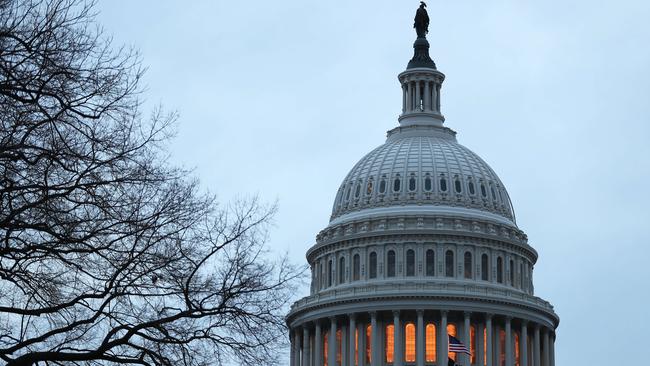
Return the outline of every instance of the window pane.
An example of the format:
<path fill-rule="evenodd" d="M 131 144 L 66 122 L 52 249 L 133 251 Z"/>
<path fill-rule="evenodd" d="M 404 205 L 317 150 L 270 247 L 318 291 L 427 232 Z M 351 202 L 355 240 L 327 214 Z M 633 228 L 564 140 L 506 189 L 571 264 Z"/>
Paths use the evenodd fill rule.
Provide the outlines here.
<path fill-rule="evenodd" d="M 475 365 L 476 361 L 476 329 L 474 325 L 470 325 L 470 354 L 471 352 L 470 359 L 470 363 Z"/>
<path fill-rule="evenodd" d="M 503 283 L 503 261 L 501 257 L 498 257 L 497 260 L 497 282 L 499 283 Z"/>
<path fill-rule="evenodd" d="M 447 326 L 447 331 L 448 335 L 450 335 L 454 337 L 457 337 L 456 325 L 452 323 L 449 323 Z M 457 352 L 450 352 L 448 357 L 455 361 L 457 360 L 456 353 Z"/>
<path fill-rule="evenodd" d="M 394 326 L 392 325 L 387 325 L 385 331 L 385 348 L 386 362 L 388 363 L 392 363 L 394 359 Z"/>
<path fill-rule="evenodd" d="M 485 281 L 488 281 L 488 258 L 487 254 L 483 254 L 481 260 L 481 279 Z"/>
<path fill-rule="evenodd" d="M 406 362 L 415 362 L 416 352 L 416 348 L 415 341 L 416 343 L 415 326 L 413 323 L 408 323 L 405 328 L 405 353 L 404 358 Z"/>
<path fill-rule="evenodd" d="M 508 283 L 512 286 L 514 286 L 515 283 L 514 278 L 515 270 L 514 266 L 514 262 L 511 260 L 510 259 L 510 264 L 509 268 L 510 272 L 510 283 Z"/>
<path fill-rule="evenodd" d="M 353 257 L 353 279 L 354 281 L 358 281 L 360 278 L 360 258 L 359 254 L 355 254 Z"/>
<path fill-rule="evenodd" d="M 409 191 L 415 191 L 416 187 L 416 181 L 415 177 L 411 176 L 409 180 Z"/>
<path fill-rule="evenodd" d="M 336 335 L 336 364 L 340 366 L 342 363 L 342 352 L 341 354 L 342 348 L 342 334 L 341 330 L 337 330 Z"/>
<path fill-rule="evenodd" d="M 395 178 L 394 183 L 393 191 L 395 192 L 399 192 L 401 188 L 401 182 L 399 177 L 397 178 Z"/>
<path fill-rule="evenodd" d="M 445 255 L 445 272 L 447 277 L 454 277 L 454 255 L 452 251 L 448 250 Z"/>
<path fill-rule="evenodd" d="M 460 193 L 462 192 L 462 188 L 461 183 L 459 179 L 456 179 L 454 183 L 455 185 L 455 189 L 456 193 Z"/>
<path fill-rule="evenodd" d="M 470 252 L 466 252 L 464 255 L 464 276 L 467 280 L 472 278 L 472 256 Z"/>
<path fill-rule="evenodd" d="M 436 328 L 434 324 L 427 324 L 426 327 L 425 344 L 426 342 L 426 358 L 425 356 L 427 362 L 436 362 L 437 353 L 436 346 Z"/>
<path fill-rule="evenodd" d="M 395 275 L 395 269 L 396 263 L 395 252 L 392 250 L 390 250 L 387 255 L 387 277 L 394 277 Z"/>
<path fill-rule="evenodd" d="M 434 250 L 430 249 L 426 251 L 426 275 L 429 276 L 434 276 L 435 274 L 435 254 Z"/>
<path fill-rule="evenodd" d="M 341 257 L 339 261 L 339 266 L 338 271 L 339 269 L 339 274 L 338 283 L 341 284 L 345 282 L 345 258 L 343 257 Z"/>
<path fill-rule="evenodd" d="M 414 276 L 415 274 L 415 255 L 414 250 L 409 249 L 408 251 L 407 249 L 407 271 L 406 275 L 409 276 Z"/>
<path fill-rule="evenodd" d="M 431 191 L 432 189 L 432 181 L 430 177 L 426 177 L 425 180 L 425 190 L 427 191 Z"/>
<path fill-rule="evenodd" d="M 384 179 L 383 178 L 380 182 L 380 187 L 379 189 L 380 193 L 385 193 L 386 189 L 386 180 Z"/>
<path fill-rule="evenodd" d="M 442 192 L 446 192 L 447 190 L 447 182 L 445 178 L 441 178 L 440 181 L 440 189 Z"/>
<path fill-rule="evenodd" d="M 366 340 L 365 344 L 366 350 L 365 349 L 366 364 L 370 364 L 372 361 L 371 355 L 372 333 L 372 328 L 369 324 L 366 329 Z"/>
<path fill-rule="evenodd" d="M 377 274 L 377 256 L 376 252 L 371 252 L 369 258 L 369 276 L 372 280 L 372 278 L 376 278 Z"/>
<path fill-rule="evenodd" d="M 470 194 L 474 195 L 475 193 L 475 189 L 474 184 L 473 182 L 469 182 L 468 185 Z"/>
<path fill-rule="evenodd" d="M 328 366 L 328 356 L 329 356 L 328 352 L 329 346 L 328 348 L 329 338 L 329 332 L 324 332 L 323 337 L 323 349 L 322 354 L 323 356 L 324 366 Z"/>

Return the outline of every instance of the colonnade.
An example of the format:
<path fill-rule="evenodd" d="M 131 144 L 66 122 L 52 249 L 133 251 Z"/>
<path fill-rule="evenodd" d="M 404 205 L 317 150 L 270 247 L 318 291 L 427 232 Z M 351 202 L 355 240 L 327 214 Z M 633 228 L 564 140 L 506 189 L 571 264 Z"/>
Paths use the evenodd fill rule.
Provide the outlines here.
<path fill-rule="evenodd" d="M 402 84 L 403 94 L 403 113 L 422 112 L 440 112 L 440 101 L 439 97 L 440 91 L 440 84 L 429 80 L 416 80 L 414 81 L 408 81 Z"/>
<path fill-rule="evenodd" d="M 450 311 L 410 310 L 406 311 L 388 311 L 350 314 L 313 321 L 294 327 L 291 331 L 291 366 L 429 366 L 434 365 L 446 366 L 448 357 L 455 358 L 457 364 L 465 366 L 554 366 L 554 330 L 539 324 L 519 319 L 494 314 Z M 471 350 L 471 355 L 448 353 L 448 329 Z"/>

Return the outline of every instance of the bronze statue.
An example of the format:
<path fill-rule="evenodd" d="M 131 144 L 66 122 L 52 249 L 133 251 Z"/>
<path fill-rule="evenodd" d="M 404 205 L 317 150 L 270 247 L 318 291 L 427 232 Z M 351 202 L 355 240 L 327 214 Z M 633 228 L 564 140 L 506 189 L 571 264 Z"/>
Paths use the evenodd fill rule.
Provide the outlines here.
<path fill-rule="evenodd" d="M 421 1 L 414 20 L 414 27 L 416 31 L 418 38 L 425 38 L 428 31 L 429 22 L 429 18 L 428 14 L 426 10 L 426 2 Z"/>

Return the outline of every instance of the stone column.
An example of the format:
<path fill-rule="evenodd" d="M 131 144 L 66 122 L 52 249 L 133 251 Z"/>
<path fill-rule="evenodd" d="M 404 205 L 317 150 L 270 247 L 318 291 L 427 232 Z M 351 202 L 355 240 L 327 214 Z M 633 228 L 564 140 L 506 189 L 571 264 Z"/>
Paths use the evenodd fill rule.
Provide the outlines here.
<path fill-rule="evenodd" d="M 377 312 L 371 312 L 371 366 L 380 366 L 382 362 L 380 358 L 380 353 L 379 332 L 377 318 Z"/>
<path fill-rule="evenodd" d="M 407 112 L 411 112 L 413 108 L 413 86 L 412 82 L 409 81 L 407 85 Z"/>
<path fill-rule="evenodd" d="M 550 349 L 549 347 L 550 355 L 550 366 L 555 366 L 555 355 L 554 350 L 555 338 L 555 334 L 553 334 L 551 335 L 550 344 Z"/>
<path fill-rule="evenodd" d="M 447 365 L 448 359 L 448 342 L 447 323 L 447 319 L 448 311 L 441 311 L 441 317 L 439 331 L 438 333 L 440 336 L 437 343 L 438 345 L 438 359 L 437 365 Z"/>
<path fill-rule="evenodd" d="M 526 321 L 522 321 L 521 325 L 520 338 L 520 366 L 528 366 L 528 334 L 527 325 Z"/>
<path fill-rule="evenodd" d="M 542 366 L 550 366 L 550 356 L 549 347 L 550 349 L 549 333 L 548 329 L 544 329 L 543 344 L 543 348 Z"/>
<path fill-rule="evenodd" d="M 415 111 L 420 113 L 421 109 L 420 110 L 421 102 L 420 83 L 419 81 L 415 81 L 414 83 L 415 93 Z"/>
<path fill-rule="evenodd" d="M 434 82 L 432 86 L 432 102 L 431 109 L 434 111 L 439 111 L 438 104 L 438 87 L 436 82 Z"/>
<path fill-rule="evenodd" d="M 534 329 L 533 348 L 533 366 L 541 366 L 540 344 L 540 329 L 539 324 L 536 324 Z"/>
<path fill-rule="evenodd" d="M 356 314 L 349 314 L 349 337 L 348 335 L 349 343 L 349 348 L 348 346 L 349 351 L 348 366 L 355 366 L 355 356 L 356 354 L 355 349 L 357 348 L 356 335 L 357 330 L 356 319 Z"/>
<path fill-rule="evenodd" d="M 493 333 L 492 318 L 492 314 L 486 314 L 486 331 L 487 343 L 486 341 L 487 366 L 493 366 L 494 364 L 493 362 L 494 358 L 493 349 L 494 351 L 493 344 Z"/>
<path fill-rule="evenodd" d="M 471 353 L 471 341 L 470 337 L 471 333 L 471 324 L 470 319 L 471 313 L 469 312 L 464 312 L 464 325 L 463 329 L 464 335 L 464 342 L 466 346 L 470 351 Z M 468 365 L 469 366 L 471 363 L 471 355 L 463 354 L 464 365 Z"/>
<path fill-rule="evenodd" d="M 302 348 L 302 366 L 310 366 L 310 358 L 311 354 L 310 349 L 310 334 L 309 329 L 305 326 L 303 327 Z"/>
<path fill-rule="evenodd" d="M 366 366 L 366 332 L 367 326 L 364 322 L 359 322 L 358 327 L 358 357 L 358 366 Z"/>
<path fill-rule="evenodd" d="M 296 365 L 295 358 L 296 360 L 295 348 L 296 338 L 295 334 L 293 330 L 292 329 L 289 333 L 290 341 L 290 366 L 294 366 Z"/>
<path fill-rule="evenodd" d="M 330 329 L 328 343 L 328 366 L 336 366 L 336 359 L 337 347 L 336 349 L 337 344 L 336 339 L 337 325 L 335 317 L 330 317 Z"/>
<path fill-rule="evenodd" d="M 319 321 L 315 321 L 314 340 L 314 366 L 323 366 L 323 356 L 322 352 L 323 348 L 322 337 L 322 331 L 321 326 Z"/>
<path fill-rule="evenodd" d="M 407 86 L 404 84 L 402 84 L 403 98 L 403 102 L 402 113 L 404 113 L 406 112 L 407 102 Z"/>
<path fill-rule="evenodd" d="M 514 360 L 513 362 L 514 357 L 513 346 L 513 338 L 511 322 L 512 319 L 510 317 L 506 317 L 505 324 L 505 356 L 506 366 L 514 366 Z"/>
<path fill-rule="evenodd" d="M 294 365 L 297 366 L 301 366 L 301 334 L 302 336 L 300 329 L 296 329 L 295 332 L 295 350 Z"/>
<path fill-rule="evenodd" d="M 425 328 L 423 316 L 424 314 L 424 310 L 417 310 L 416 345 L 416 366 L 424 366 L 425 362 L 425 343 L 426 345 L 425 336 Z"/>
<path fill-rule="evenodd" d="M 477 350 L 476 361 L 476 365 L 484 365 L 485 354 L 484 339 L 485 341 L 484 334 L 485 325 L 480 323 L 478 323 L 476 331 L 477 331 L 476 350 Z"/>
<path fill-rule="evenodd" d="M 401 326 L 400 314 L 399 311 L 393 311 L 394 321 L 394 361 L 393 366 L 403 366 L 404 354 Z"/>

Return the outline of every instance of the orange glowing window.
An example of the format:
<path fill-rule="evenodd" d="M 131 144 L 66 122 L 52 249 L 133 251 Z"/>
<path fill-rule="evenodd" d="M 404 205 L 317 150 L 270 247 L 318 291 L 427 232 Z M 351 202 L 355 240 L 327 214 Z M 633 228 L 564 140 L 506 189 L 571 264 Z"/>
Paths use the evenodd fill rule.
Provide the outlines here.
<path fill-rule="evenodd" d="M 358 365 L 359 353 L 359 330 L 357 329 L 355 329 L 355 333 L 354 350 L 354 362 L 355 366 Z"/>
<path fill-rule="evenodd" d="M 515 356 L 515 366 L 520 366 L 520 344 L 519 333 L 515 332 L 515 346 L 514 344 L 515 350 L 514 348 Z"/>
<path fill-rule="evenodd" d="M 323 359 L 324 363 L 323 364 L 324 366 L 328 366 L 328 350 L 329 336 L 329 332 L 324 332 L 323 337 Z"/>
<path fill-rule="evenodd" d="M 426 343 L 425 348 L 426 358 L 425 356 L 427 362 L 436 362 L 436 328 L 434 324 L 427 324 L 425 330 L 425 339 Z"/>
<path fill-rule="evenodd" d="M 455 324 L 451 323 L 450 322 L 447 326 L 447 331 L 448 335 L 450 335 L 454 337 L 457 337 L 457 329 Z M 448 357 L 455 361 L 457 360 L 457 357 L 456 352 L 450 352 Z"/>
<path fill-rule="evenodd" d="M 388 363 L 392 363 L 394 359 L 394 325 L 387 325 L 385 329 L 385 339 L 386 337 L 385 346 L 386 362 Z"/>
<path fill-rule="evenodd" d="M 337 330 L 336 335 L 336 364 L 340 366 L 342 362 L 342 357 L 341 353 L 342 347 L 342 334 L 341 330 Z"/>
<path fill-rule="evenodd" d="M 471 354 L 470 359 L 470 363 L 475 365 L 476 361 L 476 329 L 474 325 L 470 325 L 470 352 Z"/>
<path fill-rule="evenodd" d="M 484 366 L 487 366 L 487 328 L 484 327 L 483 332 L 483 352 L 484 356 L 483 363 Z"/>
<path fill-rule="evenodd" d="M 415 362 L 416 352 L 416 347 L 415 343 L 416 341 L 415 330 L 415 325 L 412 323 L 408 323 L 405 328 L 405 355 L 404 357 L 406 362 Z"/>
<path fill-rule="evenodd" d="M 505 366 L 505 347 L 506 343 L 505 330 L 501 329 L 499 331 L 499 346 L 498 365 L 503 366 Z"/>
<path fill-rule="evenodd" d="M 369 324 L 366 329 L 365 355 L 366 359 L 366 364 L 370 364 L 372 361 L 371 354 L 372 334 L 372 328 Z"/>

